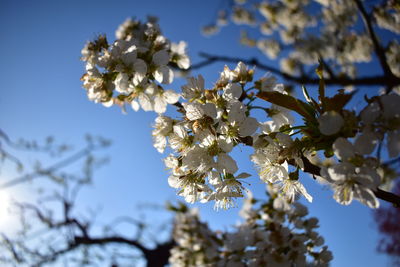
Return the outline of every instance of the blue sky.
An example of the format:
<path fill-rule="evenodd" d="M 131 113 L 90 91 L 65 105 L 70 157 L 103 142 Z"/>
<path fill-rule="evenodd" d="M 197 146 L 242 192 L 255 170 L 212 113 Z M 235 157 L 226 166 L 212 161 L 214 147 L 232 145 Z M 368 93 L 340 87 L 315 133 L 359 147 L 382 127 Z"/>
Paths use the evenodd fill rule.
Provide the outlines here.
<path fill-rule="evenodd" d="M 135 206 L 140 203 L 151 203 L 162 204 L 167 200 L 176 200 L 175 191 L 167 185 L 168 174 L 162 162 L 162 156 L 152 147 L 151 126 L 155 117 L 154 113 L 128 111 L 128 115 L 123 115 L 117 107 L 108 109 L 88 101 L 79 79 L 84 71 L 84 64 L 79 60 L 80 52 L 86 41 L 101 33 L 107 34 L 109 40 L 113 40 L 116 28 L 128 17 L 132 16 L 143 19 L 148 15 L 159 16 L 162 32 L 173 41 L 186 40 L 189 45 L 189 53 L 194 63 L 199 61 L 198 52 L 203 51 L 216 54 L 246 57 L 256 56 L 263 60 L 268 60 L 259 52 L 238 45 L 239 30 L 235 27 L 228 27 L 215 36 L 208 38 L 201 35 L 200 28 L 213 20 L 220 1 L 176 1 L 149 0 L 142 1 L 21 1 L 1 0 L 0 5 L 0 49 L 1 53 L 0 74 L 0 117 L 1 121 L 0 128 L 13 138 L 41 139 L 53 134 L 58 140 L 79 146 L 86 132 L 112 139 L 113 145 L 106 153 L 112 161 L 97 173 L 95 184 L 80 195 L 79 204 L 83 207 L 103 206 L 99 222 L 105 222 L 119 215 L 139 216 Z M 309 192 L 315 199 L 309 206 L 310 214 L 320 219 L 320 231 L 334 255 L 333 266 L 384 266 L 389 263 L 386 257 L 376 253 L 377 234 L 370 209 L 356 202 L 347 207 L 337 204 L 332 198 L 332 192 L 317 184 L 308 177 L 303 177 L 304 182 Z M 201 205 L 201 215 L 214 229 L 224 229 L 236 223 L 238 209 L 215 212 L 210 205 Z M 215 81 L 223 67 L 224 63 L 218 63 L 192 74 L 203 74 L 209 87 Z M 235 152 L 241 169 L 254 174 L 246 148 Z M 253 191 L 260 195 L 264 188 L 256 176 L 249 179 Z M 177 80 L 166 89 L 179 90 L 182 80 Z M 28 197 L 29 187 L 19 191 L 22 197 Z M 0 182 L 11 177 L 2 175 Z M 157 215 L 149 215 L 151 219 L 158 219 Z"/>

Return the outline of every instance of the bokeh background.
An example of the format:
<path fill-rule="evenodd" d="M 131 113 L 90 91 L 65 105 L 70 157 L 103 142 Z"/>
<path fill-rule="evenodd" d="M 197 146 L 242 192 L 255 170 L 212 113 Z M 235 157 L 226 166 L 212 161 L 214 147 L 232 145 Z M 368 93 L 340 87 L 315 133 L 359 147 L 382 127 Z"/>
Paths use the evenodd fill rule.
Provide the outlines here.
<path fill-rule="evenodd" d="M 96 172 L 93 185 L 81 192 L 78 203 L 80 209 L 95 208 L 99 210 L 97 220 L 100 224 L 123 214 L 142 219 L 143 211 L 138 209 L 138 205 L 162 205 L 167 201 L 174 201 L 178 198 L 174 189 L 169 187 L 167 181 L 168 174 L 162 161 L 163 156 L 152 147 L 151 126 L 157 114 L 128 109 L 128 114 L 124 115 L 118 107 L 107 108 L 89 101 L 79 79 L 84 72 L 84 64 L 80 60 L 80 52 L 86 42 L 104 33 L 110 41 L 114 40 L 116 27 L 129 17 L 135 17 L 144 20 L 147 15 L 157 16 L 164 35 L 172 41 L 185 40 L 188 44 L 189 54 L 193 63 L 200 62 L 199 52 L 207 52 L 211 54 L 239 56 L 245 58 L 256 57 L 268 64 L 268 59 L 255 49 L 246 48 L 239 44 L 239 27 L 232 25 L 226 27 L 217 35 L 208 38 L 201 35 L 201 27 L 213 21 L 223 1 L 209 0 L 176 0 L 86 1 L 0 0 L 0 128 L 13 139 L 21 138 L 42 140 L 51 134 L 58 140 L 78 147 L 83 145 L 83 136 L 88 133 L 111 139 L 114 144 L 103 153 L 110 157 L 110 163 Z M 387 257 L 376 252 L 378 234 L 370 209 L 355 201 L 349 206 L 341 206 L 332 199 L 332 192 L 307 177 L 303 177 L 304 184 L 315 200 L 311 205 L 302 200 L 309 208 L 310 214 L 320 219 L 320 232 L 335 255 L 331 266 L 387 266 L 389 262 Z M 212 204 L 192 205 L 198 207 L 202 218 L 210 224 L 213 229 L 228 229 L 239 221 L 240 200 L 237 207 L 226 211 L 215 211 Z M 245 147 L 234 152 L 241 170 L 255 175 L 247 180 L 256 196 L 263 197 L 264 186 L 260 181 L 248 158 L 249 152 Z M 206 86 L 211 87 L 225 64 L 221 62 L 193 72 L 192 75 L 202 74 L 206 80 Z M 29 199 L 33 189 L 29 183 L 6 188 L 8 197 L 16 199 Z M 12 231 L 14 218 L 3 214 L 0 225 L 2 231 Z M 0 183 L 7 181 L 19 175 L 12 169 L 6 169 L 0 175 Z M 168 220 L 165 212 L 149 212 L 146 220 Z M 185 79 L 175 79 L 174 83 L 165 88 L 179 90 L 181 85 L 185 83 Z M 37 155 L 32 153 L 30 161 L 35 162 Z M 44 163 L 51 164 L 51 160 L 43 157 Z M 174 114 L 170 106 L 167 114 Z"/>

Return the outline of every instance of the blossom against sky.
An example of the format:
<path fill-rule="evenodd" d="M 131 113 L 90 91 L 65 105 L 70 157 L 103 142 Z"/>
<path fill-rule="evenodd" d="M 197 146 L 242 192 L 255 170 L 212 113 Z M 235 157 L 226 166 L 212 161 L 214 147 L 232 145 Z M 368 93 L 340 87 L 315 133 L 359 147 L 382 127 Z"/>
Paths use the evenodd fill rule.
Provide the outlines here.
<path fill-rule="evenodd" d="M 118 107 L 108 109 L 88 101 L 79 79 L 84 72 L 84 64 L 79 60 L 81 50 L 86 42 L 104 32 L 112 40 L 115 30 L 127 17 L 134 16 L 144 20 L 147 14 L 157 16 L 163 33 L 175 42 L 187 41 L 189 54 L 194 63 L 200 60 L 196 53 L 202 51 L 226 55 L 256 56 L 267 61 L 261 52 L 238 46 L 239 30 L 230 26 L 216 36 L 207 39 L 201 35 L 200 28 L 212 20 L 218 7 L 219 1 L 57 1 L 5 1 L 0 2 L 0 33 L 2 40 L 0 47 L 3 52 L 0 74 L 2 82 L 0 104 L 1 127 L 10 137 L 40 139 L 52 134 L 59 140 L 78 146 L 84 134 L 89 133 L 109 138 L 113 141 L 113 146 L 107 152 L 112 162 L 96 175 L 95 185 L 81 195 L 80 204 L 85 207 L 103 205 L 101 220 L 106 221 L 118 215 L 127 214 L 135 216 L 134 203 L 162 203 L 166 200 L 177 199 L 175 190 L 168 187 L 167 174 L 161 156 L 153 146 L 151 135 L 155 114 L 130 110 L 124 116 Z M 370 210 L 358 203 L 345 207 L 335 203 L 330 192 L 304 178 L 307 189 L 314 199 L 309 206 L 311 215 L 320 218 L 321 232 L 334 255 L 333 266 L 375 266 L 385 264 L 386 258 L 375 253 L 376 235 Z M 202 218 L 207 219 L 214 228 L 224 228 L 237 222 L 237 208 L 226 211 L 214 211 L 211 204 L 201 208 Z M 203 74 L 206 88 L 216 81 L 223 68 L 223 62 L 192 74 Z M 247 150 L 235 151 L 241 171 L 257 174 L 247 156 Z M 264 186 L 256 176 L 249 179 L 257 194 L 261 196 Z M 176 79 L 168 88 L 178 90 L 185 81 Z"/>

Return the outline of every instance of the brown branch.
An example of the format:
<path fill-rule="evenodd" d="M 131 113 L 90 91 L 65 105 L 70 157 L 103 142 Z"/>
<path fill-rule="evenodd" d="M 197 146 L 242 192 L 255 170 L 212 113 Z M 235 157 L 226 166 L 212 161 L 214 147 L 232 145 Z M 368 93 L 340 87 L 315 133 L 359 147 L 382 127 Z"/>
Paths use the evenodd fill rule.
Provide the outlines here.
<path fill-rule="evenodd" d="M 42 254 L 37 251 L 25 248 L 26 252 L 37 257 L 36 263 L 32 266 L 42 266 L 43 264 L 56 261 L 59 257 L 75 250 L 82 246 L 93 246 L 98 245 L 103 246 L 111 244 L 125 244 L 140 251 L 147 262 L 147 266 L 161 267 L 167 265 L 170 254 L 170 251 L 175 244 L 173 240 L 171 239 L 161 243 L 156 242 L 156 246 L 151 249 L 148 248 L 141 243 L 138 238 L 128 238 L 117 235 L 98 237 L 92 237 L 89 233 L 89 228 L 90 224 L 84 223 L 78 219 L 70 216 L 70 212 L 73 205 L 64 199 L 62 200 L 63 212 L 62 210 L 63 218 L 60 220 L 54 220 L 51 216 L 46 214 L 38 207 L 31 204 L 17 204 L 24 214 L 27 210 L 31 210 L 39 221 L 40 222 L 47 226 L 48 231 L 54 230 L 62 232 L 62 229 L 68 229 L 72 236 L 66 240 L 67 245 L 56 250 L 50 248 L 49 252 Z M 14 246 L 8 248 L 16 260 L 22 261 Z M 10 245 L 14 243 L 5 236 L 3 236 L 3 240 L 8 241 Z M 78 235 L 73 230 L 76 226 L 80 230 Z M 136 224 L 139 228 L 141 227 Z"/>
<path fill-rule="evenodd" d="M 303 75 L 301 76 L 295 76 L 268 65 L 264 64 L 260 62 L 255 58 L 250 59 L 246 59 L 237 57 L 233 57 L 213 55 L 205 53 L 200 53 L 201 58 L 202 56 L 205 60 L 191 67 L 190 69 L 198 68 L 197 66 L 203 67 L 210 64 L 217 62 L 225 62 L 236 63 L 240 61 L 246 64 L 252 65 L 262 70 L 270 72 L 283 78 L 288 81 L 306 85 L 306 84 L 317 85 L 319 84 L 319 78 L 311 78 Z M 400 78 L 393 75 L 392 76 L 382 75 L 376 76 L 370 76 L 354 78 L 342 77 L 330 77 L 325 79 L 325 84 L 330 85 L 337 85 L 346 86 L 350 85 L 367 86 L 385 86 L 392 87 L 400 84 Z"/>
<path fill-rule="evenodd" d="M 385 52 L 378 39 L 373 29 L 372 25 L 372 21 L 370 17 L 360 0 L 354 0 L 355 3 L 361 14 L 362 19 L 367 32 L 373 44 L 374 50 L 380 64 L 384 73 L 385 77 L 390 78 L 395 77 L 391 70 L 389 65 L 388 65 L 386 57 Z M 390 85 L 390 91 L 393 86 L 394 85 Z"/>

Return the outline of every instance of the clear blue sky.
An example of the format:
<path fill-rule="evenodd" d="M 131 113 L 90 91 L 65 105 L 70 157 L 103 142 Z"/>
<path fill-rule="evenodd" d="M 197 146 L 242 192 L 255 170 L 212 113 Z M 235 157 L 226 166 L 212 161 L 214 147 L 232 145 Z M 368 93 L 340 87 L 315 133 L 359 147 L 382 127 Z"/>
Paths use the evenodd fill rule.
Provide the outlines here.
<path fill-rule="evenodd" d="M 107 152 L 112 162 L 99 172 L 94 186 L 82 192 L 79 204 L 84 207 L 103 205 L 100 221 L 106 221 L 118 215 L 128 214 L 135 216 L 135 205 L 139 203 L 161 203 L 176 199 L 175 191 L 166 184 L 168 175 L 162 162 L 163 157 L 152 147 L 151 126 L 155 117 L 154 113 L 128 111 L 128 115 L 123 115 L 118 108 L 107 109 L 88 101 L 79 79 L 84 71 L 84 65 L 79 59 L 81 50 L 86 41 L 92 39 L 99 33 L 105 33 L 113 41 L 115 29 L 128 17 L 133 16 L 143 19 L 148 15 L 159 16 L 161 28 L 166 36 L 173 41 L 186 40 L 189 45 L 189 53 L 194 63 L 200 61 L 196 53 L 203 51 L 218 54 L 246 57 L 256 56 L 265 61 L 267 59 L 258 52 L 238 45 L 239 30 L 230 26 L 216 36 L 207 39 L 200 34 L 200 27 L 212 21 L 220 2 L 211 0 L 204 1 L 164 1 L 160 0 L 132 1 L 25 1 L 1 0 L 0 5 L 0 82 L 0 128 L 13 138 L 43 139 L 46 135 L 54 135 L 59 140 L 72 144 L 79 144 L 84 134 L 89 133 L 112 139 L 114 144 Z M 347 207 L 337 204 L 332 198 L 332 193 L 304 177 L 306 187 L 314 198 L 314 203 L 309 206 L 310 214 L 320 218 L 320 232 L 335 255 L 332 266 L 388 266 L 387 258 L 376 253 L 377 234 L 370 210 L 357 202 Z M 216 229 L 224 229 L 237 222 L 237 209 L 216 212 L 212 210 L 212 205 L 202 205 L 200 214 Z M 208 85 L 215 81 L 224 64 L 220 63 L 198 72 L 204 75 Z M 245 150 L 236 153 L 243 171 L 254 173 Z M 264 188 L 256 176 L 250 180 L 252 190 L 259 194 Z M 178 90 L 183 81 L 178 80 L 168 88 Z"/>

